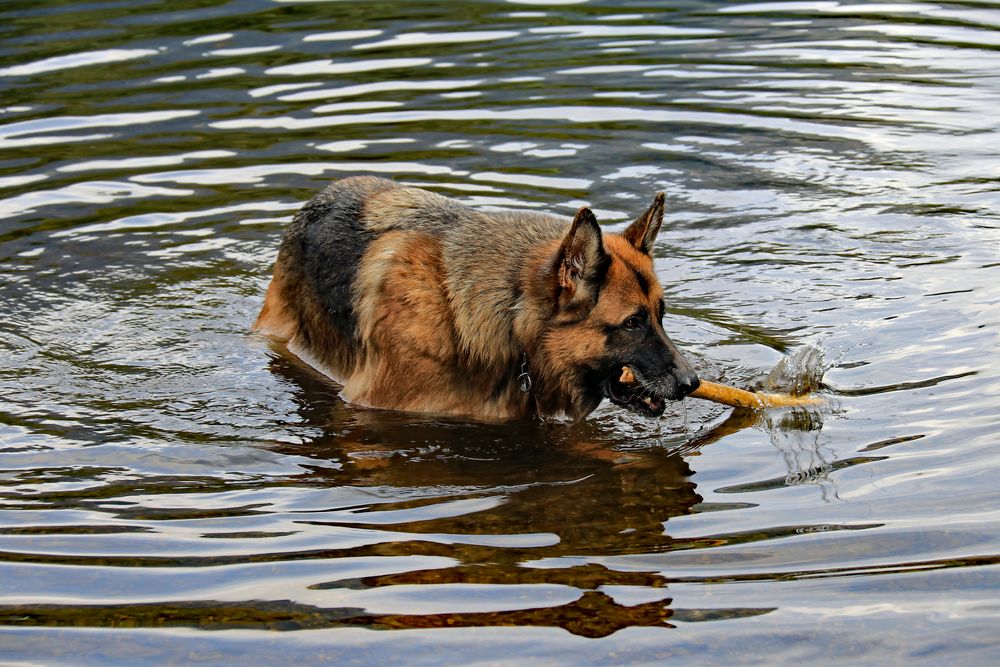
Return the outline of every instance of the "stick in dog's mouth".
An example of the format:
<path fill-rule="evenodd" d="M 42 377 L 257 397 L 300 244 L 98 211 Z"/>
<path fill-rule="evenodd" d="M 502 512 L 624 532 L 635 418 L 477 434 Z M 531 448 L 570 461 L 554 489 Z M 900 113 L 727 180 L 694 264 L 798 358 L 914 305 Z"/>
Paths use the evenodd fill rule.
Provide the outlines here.
<path fill-rule="evenodd" d="M 620 377 L 611 377 L 606 385 L 608 396 L 613 403 L 649 417 L 659 417 L 665 411 L 666 401 L 662 398 L 657 396 L 640 382 L 631 368 L 623 365 Z"/>
<path fill-rule="evenodd" d="M 775 407 L 806 407 L 823 405 L 823 401 L 816 397 L 747 391 L 703 380 L 691 396 L 734 407 L 758 410 Z M 663 412 L 663 407 L 659 400 L 647 397 L 639 398 L 638 386 L 628 397 L 612 397 L 621 403 L 632 407 L 638 405 L 642 412 Z M 624 388 L 631 388 L 639 382 L 630 366 L 623 366 L 621 375 L 616 381 Z"/>

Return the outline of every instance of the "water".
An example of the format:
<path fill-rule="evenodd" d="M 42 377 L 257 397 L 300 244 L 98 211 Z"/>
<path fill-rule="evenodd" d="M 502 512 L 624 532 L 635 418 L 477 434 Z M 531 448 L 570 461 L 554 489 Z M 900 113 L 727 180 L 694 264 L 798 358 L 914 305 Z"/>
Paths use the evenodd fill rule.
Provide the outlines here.
<path fill-rule="evenodd" d="M 622 664 L 678 659 L 695 664 L 987 664 L 1000 658 L 1000 491 L 998 486 L 1000 271 L 1000 6 L 996 3 L 671 3 L 458 1 L 434 3 L 111 0 L 0 5 L 0 662 L 99 664 L 559 663 Z M 520 207 L 565 214 L 588 202 L 609 229 L 618 229 L 662 188 L 669 195 L 655 263 L 668 295 L 667 329 L 707 379 L 759 387 L 784 356 L 813 345 L 825 356 L 828 408 L 818 413 L 774 412 L 761 419 L 690 400 L 653 422 L 604 406 L 585 423 L 478 424 L 356 409 L 339 401 L 336 388 L 250 333 L 283 227 L 297 208 L 332 178 L 372 172 L 459 198 L 477 208 Z"/>

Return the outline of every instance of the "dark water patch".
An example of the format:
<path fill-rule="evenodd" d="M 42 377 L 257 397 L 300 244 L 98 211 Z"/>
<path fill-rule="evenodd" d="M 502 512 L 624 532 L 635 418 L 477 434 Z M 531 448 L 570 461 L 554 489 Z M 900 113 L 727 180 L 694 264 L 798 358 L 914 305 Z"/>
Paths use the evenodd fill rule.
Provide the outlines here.
<path fill-rule="evenodd" d="M 701 622 L 744 618 L 768 613 L 774 609 L 693 609 L 673 610 L 665 607 L 670 601 L 621 606 L 602 593 L 588 592 L 576 602 L 541 613 L 531 610 L 472 614 L 464 613 L 411 616 L 384 616 L 364 614 L 361 609 L 323 609 L 291 604 L 273 603 L 250 605 L 196 602 L 173 605 L 68 608 L 53 606 L 5 610 L 0 606 L 0 623 L 11 626 L 152 628 L 175 627 L 192 627 L 204 630 L 252 629 L 256 630 L 283 631 L 359 626 L 388 630 L 506 626 L 559 627 L 577 636 L 593 638 L 605 637 L 627 627 L 677 627 L 671 622 Z"/>
<path fill-rule="evenodd" d="M 845 460 L 835 461 L 828 463 L 824 462 L 823 470 L 816 470 L 808 469 L 795 471 L 795 474 L 784 477 L 751 482 L 732 487 L 725 487 L 714 490 L 717 493 L 742 493 L 771 490 L 779 487 L 796 484 L 803 478 L 807 479 L 812 475 L 820 472 L 825 475 L 831 471 L 852 466 L 885 460 L 885 457 L 872 457 L 856 456 Z"/>
<path fill-rule="evenodd" d="M 882 440 L 866 445 L 858 450 L 860 452 L 872 451 L 920 439 L 927 436 L 921 434 L 917 434 L 913 435 L 893 437 Z"/>

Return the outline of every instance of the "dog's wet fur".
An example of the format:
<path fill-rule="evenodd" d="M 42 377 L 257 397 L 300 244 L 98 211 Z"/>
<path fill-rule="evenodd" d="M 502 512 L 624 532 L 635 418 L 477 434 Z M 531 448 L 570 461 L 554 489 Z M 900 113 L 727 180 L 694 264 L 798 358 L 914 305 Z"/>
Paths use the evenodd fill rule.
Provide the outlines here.
<path fill-rule="evenodd" d="M 335 182 L 304 205 L 286 231 L 256 328 L 343 385 L 343 399 L 362 406 L 507 420 L 532 415 L 584 418 L 605 399 L 646 416 L 660 416 L 667 400 L 679 400 L 699 386 L 697 375 L 663 331 L 664 293 L 653 270 L 652 247 L 663 220 L 664 194 L 620 234 L 603 234 L 591 209 L 581 208 L 572 220 L 529 212 L 481 212 L 437 194 L 374 177 L 354 177 Z M 619 380 L 626 365 L 637 380 L 628 386 Z"/>

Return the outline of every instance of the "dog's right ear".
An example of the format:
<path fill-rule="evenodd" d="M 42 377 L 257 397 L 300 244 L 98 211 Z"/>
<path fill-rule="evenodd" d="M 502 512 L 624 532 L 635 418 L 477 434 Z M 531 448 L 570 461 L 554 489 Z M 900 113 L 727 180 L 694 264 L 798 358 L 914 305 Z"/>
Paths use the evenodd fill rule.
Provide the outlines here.
<path fill-rule="evenodd" d="M 585 206 L 577 211 L 569 231 L 562 241 L 556 258 L 555 269 L 560 310 L 588 308 L 595 303 L 600 286 L 604 279 L 610 260 L 603 246 L 602 232 L 592 211 Z"/>
<path fill-rule="evenodd" d="M 659 192 L 655 197 L 653 204 L 623 232 L 623 236 L 633 247 L 647 255 L 652 255 L 654 242 L 663 222 L 665 196 L 663 192 Z"/>

